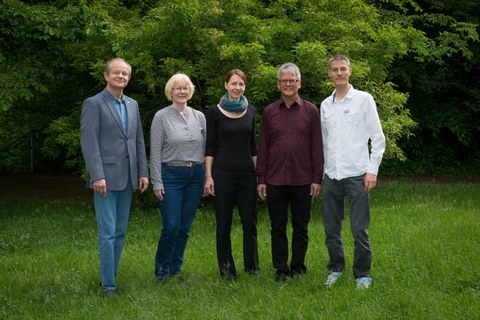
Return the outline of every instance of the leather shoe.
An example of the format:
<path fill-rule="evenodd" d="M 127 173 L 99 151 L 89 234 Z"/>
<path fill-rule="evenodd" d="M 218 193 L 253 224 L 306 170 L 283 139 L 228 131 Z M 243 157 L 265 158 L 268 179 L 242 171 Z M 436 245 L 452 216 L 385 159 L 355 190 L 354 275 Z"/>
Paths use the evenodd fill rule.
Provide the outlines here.
<path fill-rule="evenodd" d="M 237 276 L 234 268 L 233 268 L 228 265 L 226 265 L 221 269 L 220 273 L 222 277 L 223 278 L 228 280 L 232 282 L 235 282 L 237 278 Z"/>
<path fill-rule="evenodd" d="M 232 273 L 224 273 L 223 275 L 222 273 L 222 278 L 223 278 L 232 282 L 235 282 L 237 279 L 237 275 Z"/>
<path fill-rule="evenodd" d="M 304 272 L 300 272 L 292 271 L 290 276 L 295 279 L 301 280 L 303 278 Z"/>
<path fill-rule="evenodd" d="M 260 268 L 256 267 L 258 268 L 254 268 L 245 270 L 247 274 L 251 275 L 252 276 L 259 276 L 260 274 Z"/>
<path fill-rule="evenodd" d="M 165 285 L 167 282 L 168 278 L 166 277 L 157 276 L 156 278 L 156 282 L 162 285 Z"/>
<path fill-rule="evenodd" d="M 287 280 L 288 274 L 288 273 L 281 271 L 277 271 L 275 274 L 275 281 L 278 282 L 285 282 Z"/>
<path fill-rule="evenodd" d="M 108 299 L 113 298 L 117 295 L 116 294 L 115 290 L 110 290 L 106 291 L 103 291 L 103 296 Z"/>
<path fill-rule="evenodd" d="M 173 279 L 175 279 L 179 282 L 177 283 L 184 284 L 185 284 L 186 281 L 181 274 L 175 274 L 177 275 L 172 275 L 171 278 Z"/>

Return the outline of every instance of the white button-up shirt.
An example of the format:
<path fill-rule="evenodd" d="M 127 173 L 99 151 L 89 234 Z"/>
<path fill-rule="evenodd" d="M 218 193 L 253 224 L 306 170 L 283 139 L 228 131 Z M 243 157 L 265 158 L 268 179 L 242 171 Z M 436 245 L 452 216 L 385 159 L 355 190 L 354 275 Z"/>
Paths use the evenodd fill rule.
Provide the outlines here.
<path fill-rule="evenodd" d="M 329 178 L 339 180 L 368 173 L 377 175 L 385 148 L 385 139 L 373 97 L 369 94 L 355 89 L 351 86 L 345 98 L 341 102 L 335 99 L 336 91 L 321 103 L 321 122 L 325 163 L 324 172 Z M 370 153 L 368 143 L 371 139 L 371 148 Z"/>

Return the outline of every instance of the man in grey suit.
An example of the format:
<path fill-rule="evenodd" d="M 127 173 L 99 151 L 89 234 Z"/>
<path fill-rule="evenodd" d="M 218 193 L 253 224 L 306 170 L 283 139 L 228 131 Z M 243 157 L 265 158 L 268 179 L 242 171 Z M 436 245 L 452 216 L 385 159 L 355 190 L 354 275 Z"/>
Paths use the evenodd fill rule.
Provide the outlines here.
<path fill-rule="evenodd" d="M 131 78 L 131 67 L 124 59 L 116 58 L 108 62 L 105 67 L 104 77 L 107 83 L 106 89 L 94 96 L 87 98 L 83 104 L 81 119 L 81 146 L 88 173 L 88 186 L 94 190 L 94 201 L 99 239 L 101 285 L 106 296 L 114 295 L 116 288 L 115 280 L 122 250 L 124 244 L 133 190 L 138 188 L 143 193 L 149 186 L 148 171 L 143 132 L 140 119 L 138 103 L 122 93 Z"/>

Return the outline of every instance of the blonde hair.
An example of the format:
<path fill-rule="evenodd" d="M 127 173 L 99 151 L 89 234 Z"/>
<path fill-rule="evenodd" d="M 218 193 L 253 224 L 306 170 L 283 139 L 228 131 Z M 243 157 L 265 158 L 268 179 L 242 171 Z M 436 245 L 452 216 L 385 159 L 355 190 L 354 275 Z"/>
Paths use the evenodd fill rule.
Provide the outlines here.
<path fill-rule="evenodd" d="M 181 73 L 176 73 L 178 74 L 173 75 L 167 82 L 165 86 L 165 94 L 168 100 L 172 102 L 172 96 L 171 94 L 174 87 L 178 82 L 182 81 L 186 81 L 188 85 L 189 89 L 187 100 L 191 99 L 194 93 L 194 89 L 195 87 L 189 77 L 185 74 Z"/>

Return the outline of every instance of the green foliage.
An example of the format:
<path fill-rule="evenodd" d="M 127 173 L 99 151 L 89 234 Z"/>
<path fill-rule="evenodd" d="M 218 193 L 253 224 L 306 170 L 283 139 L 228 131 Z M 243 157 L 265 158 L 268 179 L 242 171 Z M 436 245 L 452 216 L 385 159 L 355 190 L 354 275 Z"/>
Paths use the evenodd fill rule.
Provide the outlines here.
<path fill-rule="evenodd" d="M 80 129 L 78 120 L 80 116 L 81 109 L 76 107 L 69 116 L 61 117 L 51 123 L 46 130 L 47 137 L 44 142 L 43 147 L 43 154 L 51 158 L 56 158 L 60 157 L 65 160 L 65 166 L 70 169 L 76 170 L 83 167 L 83 162 L 81 152 L 79 136 L 80 136 Z"/>
<path fill-rule="evenodd" d="M 57 117 L 70 114 L 72 110 L 64 107 L 67 99 L 70 105 L 77 98 L 76 93 L 85 94 L 81 86 L 71 89 L 72 83 L 80 83 L 77 71 L 71 64 L 71 59 L 66 52 L 66 45 L 81 40 L 83 31 L 82 26 L 83 17 L 78 7 L 59 2 L 55 6 L 48 3 L 30 4 L 14 0 L 5 0 L 0 7 L 0 23 L 2 27 L 0 34 L 0 108 L 0 149 L 7 157 L 0 158 L 0 171 L 26 171 L 30 166 L 29 162 L 30 156 L 29 149 L 30 137 L 33 137 L 35 148 L 35 160 L 41 158 L 38 145 L 45 139 L 44 131 Z M 37 168 L 49 168 L 41 159 L 35 166 Z"/>
<path fill-rule="evenodd" d="M 0 123 L 7 122 L 7 117 L 17 117 L 21 112 L 27 120 L 17 122 L 20 131 L 3 130 L 0 149 L 5 149 L 25 133 L 37 131 L 47 136 L 42 149 L 46 158 L 64 156 L 68 167 L 81 166 L 80 152 L 73 150 L 78 144 L 73 142 L 78 134 L 75 124 L 79 106 L 82 100 L 100 90 L 103 85 L 103 64 L 116 55 L 125 58 L 133 65 L 132 79 L 125 93 L 139 101 L 148 145 L 149 126 L 155 112 L 168 104 L 162 89 L 170 76 L 178 72 L 188 73 L 197 88 L 191 103 L 193 107 L 205 111 L 208 105 L 217 103 L 224 91 L 222 78 L 230 68 L 241 68 L 248 76 L 247 97 L 257 107 L 259 120 L 264 107 L 279 98 L 276 82 L 276 69 L 284 62 L 297 62 L 302 72 L 301 96 L 318 105 L 334 90 L 327 75 L 327 61 L 334 53 L 343 53 L 351 58 L 353 67 L 352 83 L 356 88 L 371 92 L 376 99 L 388 142 L 386 158 L 405 160 L 405 155 L 399 141 L 411 136 L 415 125 L 407 104 L 414 96 L 407 93 L 412 87 L 399 87 L 397 82 L 413 83 L 410 63 L 398 69 L 399 61 L 412 61 L 416 67 L 426 62 L 440 65 L 459 55 L 466 59 L 472 59 L 471 43 L 479 37 L 473 26 L 446 15 L 423 13 L 414 0 L 362 1 L 356 0 L 338 1 L 284 0 L 278 1 L 241 0 L 237 1 L 219 0 L 128 1 L 84 0 L 76 4 L 68 2 L 26 2 L 6 0 L 1 10 L 0 20 L 5 27 L 1 29 L 0 60 L 2 71 L 0 78 Z M 432 36 L 417 27 L 420 23 L 434 25 L 449 25 L 447 29 Z M 472 129 L 461 126 L 451 126 L 468 144 Z M 0 161 L 0 171 L 11 171 L 9 164 Z M 429 86 L 423 84 L 422 90 L 429 91 Z"/>
<path fill-rule="evenodd" d="M 392 64 L 388 78 L 397 85 L 399 90 L 410 93 L 407 103 L 413 119 L 419 124 L 412 132 L 416 139 L 405 136 L 398 141 L 409 160 L 408 164 L 394 165 L 395 171 L 401 171 L 408 167 L 411 173 L 442 173 L 475 175 L 480 173 L 480 127 L 476 120 L 480 115 L 480 88 L 476 85 L 480 80 L 478 69 L 480 65 L 479 21 L 478 16 L 471 13 L 480 11 L 480 3 L 476 1 L 455 2 L 444 0 L 438 1 L 429 0 L 421 2 L 419 8 L 400 12 L 404 20 L 408 21 L 428 37 L 427 46 L 418 51 L 419 56 L 406 56 Z"/>

